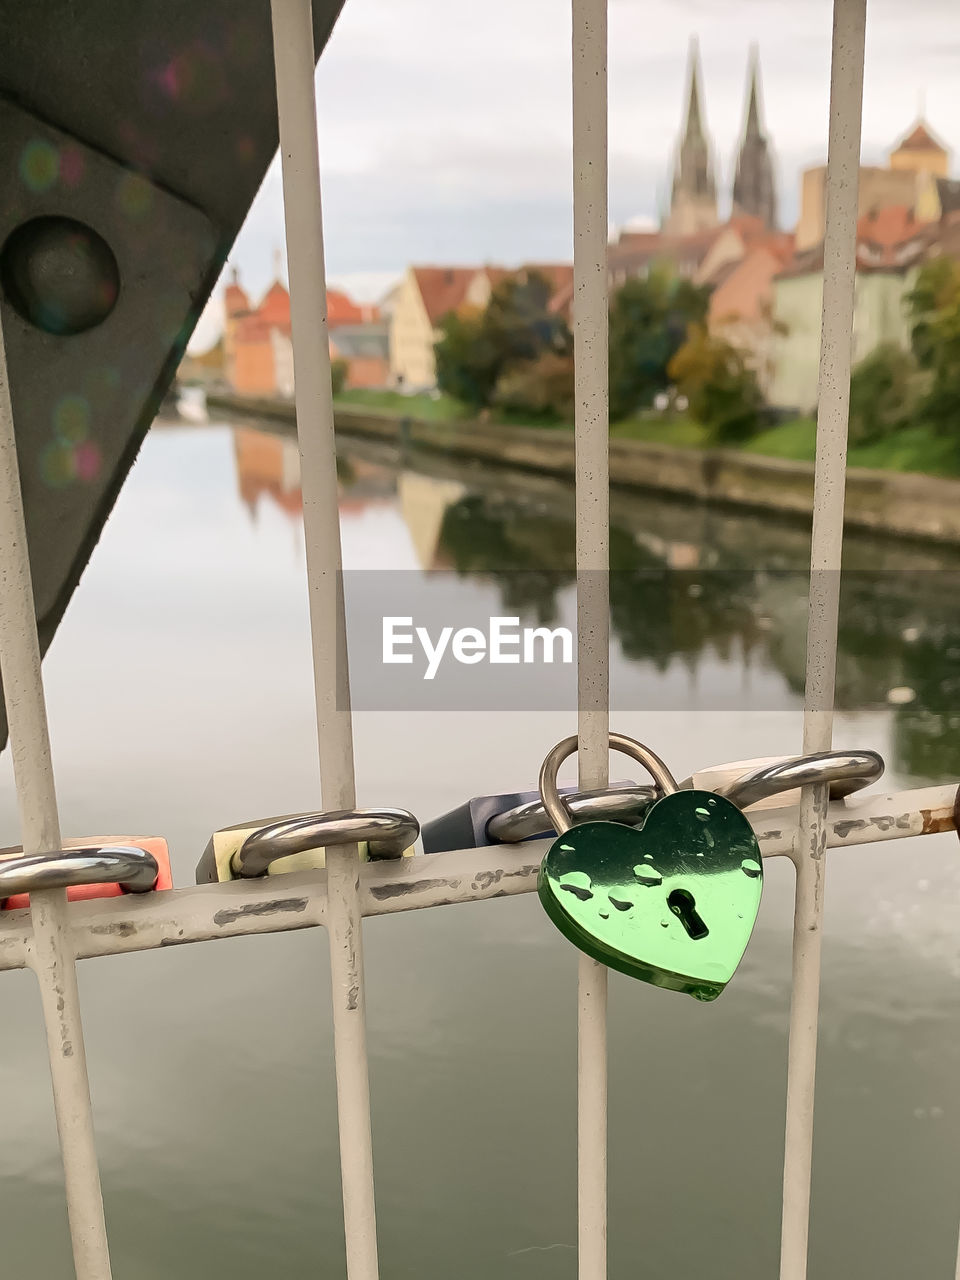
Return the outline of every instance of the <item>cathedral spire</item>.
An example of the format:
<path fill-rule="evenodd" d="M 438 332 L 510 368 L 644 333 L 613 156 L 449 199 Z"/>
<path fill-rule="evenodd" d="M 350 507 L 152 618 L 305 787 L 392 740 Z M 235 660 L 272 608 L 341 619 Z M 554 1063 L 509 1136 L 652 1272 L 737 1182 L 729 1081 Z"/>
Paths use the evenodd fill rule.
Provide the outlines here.
<path fill-rule="evenodd" d="M 748 101 L 744 131 L 744 137 L 762 137 L 762 130 L 760 122 L 759 93 L 759 59 L 757 46 L 753 44 L 750 50 Z"/>
<path fill-rule="evenodd" d="M 759 58 L 757 49 L 755 45 L 751 49 L 748 76 L 745 115 L 733 189 L 734 214 L 746 214 L 760 218 L 768 228 L 775 229 L 777 220 L 777 206 L 773 162 L 768 139 L 763 128 L 760 103 L 759 70 Z"/>
<path fill-rule="evenodd" d="M 693 36 L 690 46 L 688 66 L 688 74 L 689 92 L 684 141 L 704 139 L 703 116 L 701 108 L 700 69 L 699 48 L 697 39 Z"/>
<path fill-rule="evenodd" d="M 671 234 L 686 235 L 717 225 L 717 204 L 714 171 L 701 100 L 699 45 L 694 37 L 691 41 L 688 64 L 688 94 L 684 130 L 678 149 L 673 178 L 670 210 L 663 229 Z"/>

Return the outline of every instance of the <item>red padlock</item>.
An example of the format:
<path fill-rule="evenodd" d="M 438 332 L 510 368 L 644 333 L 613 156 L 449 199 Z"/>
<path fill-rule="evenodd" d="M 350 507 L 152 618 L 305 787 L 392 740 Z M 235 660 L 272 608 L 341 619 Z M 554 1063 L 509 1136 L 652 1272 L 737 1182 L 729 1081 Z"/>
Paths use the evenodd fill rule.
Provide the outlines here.
<path fill-rule="evenodd" d="M 112 835 L 64 840 L 62 848 L 67 849 L 82 848 L 86 846 L 100 846 L 121 845 L 138 847 L 151 854 L 157 862 L 158 874 L 153 890 L 172 889 L 173 883 L 166 840 L 160 837 Z M 68 901 L 124 896 L 125 892 L 118 883 L 100 883 L 71 887 L 67 891 Z M 29 906 L 29 894 L 23 893 L 4 899 L 0 905 L 0 909 L 10 910 Z M 22 846 L 0 849 L 0 860 L 22 854 Z"/>

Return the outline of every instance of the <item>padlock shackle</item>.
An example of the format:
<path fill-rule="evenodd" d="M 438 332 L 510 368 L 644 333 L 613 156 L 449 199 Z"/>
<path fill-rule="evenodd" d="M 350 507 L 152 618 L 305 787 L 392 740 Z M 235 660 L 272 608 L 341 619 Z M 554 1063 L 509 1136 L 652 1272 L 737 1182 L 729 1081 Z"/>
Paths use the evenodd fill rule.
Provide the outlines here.
<path fill-rule="evenodd" d="M 571 735 L 560 742 L 548 752 L 541 767 L 539 778 L 539 787 L 544 810 L 558 836 L 569 830 L 574 824 L 575 819 L 563 797 L 559 793 L 557 783 L 559 768 L 562 762 L 578 750 L 578 735 Z M 679 790 L 678 784 L 663 761 L 651 750 L 639 742 L 625 735 L 610 731 L 609 738 L 609 749 L 618 751 L 637 761 L 652 777 L 661 795 L 673 794 Z"/>
<path fill-rule="evenodd" d="M 360 808 L 353 810 L 331 811 L 285 819 L 260 828 L 248 836 L 232 859 L 231 870 L 240 877 L 251 878 L 265 875 L 272 864 L 281 858 L 334 846 L 368 843 L 371 855 L 385 857 L 399 857 L 416 841 L 421 827 L 416 817 L 406 810 L 393 808 L 375 809 Z"/>
<path fill-rule="evenodd" d="M 104 846 L 93 845 L 28 855 L 20 854 L 0 860 L 0 900 L 44 890 L 66 889 L 95 884 L 118 884 L 125 892 L 138 893 L 148 892 L 155 887 L 159 873 L 158 862 L 149 851 L 133 846 L 118 845 Z"/>
<path fill-rule="evenodd" d="M 742 809 L 778 794 L 805 786 L 830 784 L 830 799 L 839 799 L 873 783 L 883 775 L 884 761 L 878 753 L 870 750 L 850 751 L 828 750 L 764 765 L 716 789 L 716 793 L 729 799 Z"/>
<path fill-rule="evenodd" d="M 639 821 L 649 807 L 661 795 L 657 787 L 646 785 L 611 787 L 606 789 L 577 791 L 564 796 L 564 801 L 574 821 L 610 820 L 633 824 Z M 552 828 L 541 799 L 527 802 L 496 814 L 487 822 L 486 835 L 493 842 L 512 843 L 547 834 Z"/>

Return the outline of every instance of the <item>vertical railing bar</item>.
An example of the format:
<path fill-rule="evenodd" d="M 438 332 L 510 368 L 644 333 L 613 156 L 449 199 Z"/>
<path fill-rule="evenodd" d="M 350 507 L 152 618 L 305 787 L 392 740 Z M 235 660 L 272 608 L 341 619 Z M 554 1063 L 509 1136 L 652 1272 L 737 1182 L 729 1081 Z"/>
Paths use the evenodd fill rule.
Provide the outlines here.
<path fill-rule="evenodd" d="M 573 316 L 575 363 L 576 520 L 577 591 L 579 783 L 588 789 L 608 785 L 609 690 L 609 522 L 607 197 L 607 0 L 572 0 L 574 285 Z M 605 1280 L 607 1267 L 607 969 L 582 953 L 578 965 L 578 1248 L 580 1280 Z"/>
<path fill-rule="evenodd" d="M 823 293 L 814 504 L 807 636 L 803 752 L 827 750 L 832 742 L 856 261 L 856 241 L 866 9 L 866 0 L 834 0 Z M 807 1266 L 826 841 L 826 787 L 810 787 L 802 793 L 795 857 L 797 875 L 793 949 L 793 978 L 789 1037 L 780 1280 L 806 1280 Z"/>
<path fill-rule="evenodd" d="M 61 836 L 41 670 L 41 663 L 6 356 L 0 319 L 0 659 L 24 853 L 59 851 Z M 64 890 L 32 893 L 33 965 L 40 989 L 64 1177 L 76 1280 L 109 1280 L 111 1274 L 79 1004 L 75 957 L 68 942 L 67 901 Z"/>
<path fill-rule="evenodd" d="M 334 427 L 328 336 L 316 109 L 314 43 L 310 0 L 271 0 L 291 308 L 297 423 L 301 460 L 301 479 L 323 805 L 336 810 L 355 806 L 354 758 L 343 595 Z M 359 893 L 359 853 L 356 846 L 327 850 L 327 927 L 329 936 L 342 1189 L 348 1280 L 377 1280 L 378 1267 Z"/>

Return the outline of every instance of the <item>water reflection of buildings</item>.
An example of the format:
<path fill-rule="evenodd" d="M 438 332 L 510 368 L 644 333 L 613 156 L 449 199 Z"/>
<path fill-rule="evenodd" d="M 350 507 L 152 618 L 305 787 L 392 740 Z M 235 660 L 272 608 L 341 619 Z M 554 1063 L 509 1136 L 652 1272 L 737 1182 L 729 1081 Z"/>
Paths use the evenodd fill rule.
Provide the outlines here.
<path fill-rule="evenodd" d="M 805 668 L 808 532 L 802 525 L 661 502 L 650 496 L 621 503 L 614 494 L 611 540 L 611 625 L 625 657 L 665 672 L 678 659 L 693 673 L 709 655 L 778 673 L 789 695 L 802 698 Z M 837 707 L 850 711 L 887 706 L 890 690 L 910 690 L 912 702 L 890 707 L 894 769 L 920 780 L 955 777 L 960 765 L 960 563 L 948 550 L 929 547 L 885 547 L 867 540 L 853 545 L 842 594 L 837 683 Z M 467 481 L 404 470 L 397 484 L 400 508 L 424 568 L 446 568 L 498 587 L 504 612 L 555 622 L 560 595 L 575 582 L 575 530 L 564 485 L 539 489 L 534 478 L 472 470 Z"/>
<path fill-rule="evenodd" d="M 777 673 L 789 695 L 802 696 L 809 531 L 802 525 L 644 496 L 614 491 L 611 495 L 611 628 L 625 658 L 663 672 L 679 660 L 693 673 L 711 657 Z M 441 456 L 418 454 L 413 465 L 369 441 L 343 447 L 338 462 L 341 513 L 348 519 L 374 508 L 393 508 L 403 521 L 422 570 L 450 570 L 474 582 L 495 584 L 504 614 L 555 624 L 562 595 L 575 582 L 575 536 L 569 487 L 541 477 L 505 470 L 455 464 Z M 914 701 L 890 709 L 895 767 L 904 774 L 927 779 L 953 777 L 960 767 L 960 649 L 960 560 L 947 549 L 852 539 L 842 595 L 836 701 L 841 711 L 886 706 L 890 689 L 909 687 Z M 298 452 L 294 437 L 237 427 L 234 439 L 239 494 L 253 516 L 263 493 L 297 523 L 302 511 Z"/>
<path fill-rule="evenodd" d="M 415 471 L 405 470 L 399 474 L 397 482 L 397 496 L 401 514 L 409 532 L 418 563 L 422 569 L 452 569 L 457 567 L 449 551 L 443 544 L 443 529 L 446 512 L 466 495 L 467 489 L 461 481 L 431 477 Z"/>
<path fill-rule="evenodd" d="M 267 495 L 276 506 L 297 522 L 302 519 L 303 500 L 300 482 L 300 457 L 296 437 L 263 431 L 250 427 L 234 427 L 233 432 L 234 451 L 238 494 L 251 516 L 255 518 L 261 496 Z M 396 498 L 396 478 L 392 471 L 381 464 L 352 458 L 348 461 L 338 461 L 338 473 L 340 477 L 340 512 L 345 515 L 355 515 L 372 507 L 392 505 Z"/>
<path fill-rule="evenodd" d="M 260 497 L 266 493 L 279 508 L 292 517 L 299 518 L 302 512 L 302 495 L 300 487 L 300 463 L 298 447 L 294 439 L 271 435 L 251 428 L 237 427 L 233 433 L 238 493 L 251 516 L 255 518 Z"/>
<path fill-rule="evenodd" d="M 377 462 L 351 456 L 350 458 L 338 457 L 339 497 L 339 509 L 342 517 L 356 516 L 378 508 L 394 507 L 397 500 L 397 477 L 395 471 Z"/>

